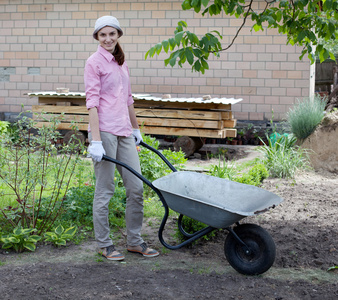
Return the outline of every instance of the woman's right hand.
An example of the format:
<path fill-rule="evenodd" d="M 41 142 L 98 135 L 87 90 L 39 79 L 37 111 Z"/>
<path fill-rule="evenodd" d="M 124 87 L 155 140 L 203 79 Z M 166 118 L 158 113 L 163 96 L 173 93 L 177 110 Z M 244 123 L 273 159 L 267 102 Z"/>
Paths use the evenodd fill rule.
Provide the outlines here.
<path fill-rule="evenodd" d="M 103 147 L 102 142 L 103 141 L 91 141 L 91 143 L 88 149 L 88 151 L 90 155 L 95 162 L 100 162 L 102 159 L 103 155 L 107 154 L 106 153 Z"/>

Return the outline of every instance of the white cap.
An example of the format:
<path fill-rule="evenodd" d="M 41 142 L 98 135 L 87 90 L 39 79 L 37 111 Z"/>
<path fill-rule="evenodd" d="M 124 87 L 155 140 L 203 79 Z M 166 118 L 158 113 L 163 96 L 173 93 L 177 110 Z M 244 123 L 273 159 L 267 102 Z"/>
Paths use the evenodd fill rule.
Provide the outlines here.
<path fill-rule="evenodd" d="M 123 34 L 123 32 L 121 28 L 120 27 L 119 21 L 115 17 L 111 16 L 102 16 L 96 20 L 93 35 L 94 38 L 97 39 L 97 37 L 96 35 L 98 31 L 107 26 L 109 26 L 115 28 L 119 31 L 120 36 L 124 35 Z"/>

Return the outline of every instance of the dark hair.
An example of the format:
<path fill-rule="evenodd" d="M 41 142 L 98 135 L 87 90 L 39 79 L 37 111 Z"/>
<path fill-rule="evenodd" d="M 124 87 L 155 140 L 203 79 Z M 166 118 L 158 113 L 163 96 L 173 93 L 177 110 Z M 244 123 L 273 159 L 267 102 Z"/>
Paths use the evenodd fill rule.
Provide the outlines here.
<path fill-rule="evenodd" d="M 122 49 L 122 48 L 118 42 L 117 43 L 114 50 L 113 55 L 115 58 L 115 59 L 120 66 L 123 65 L 123 64 L 125 60 L 125 55 Z"/>

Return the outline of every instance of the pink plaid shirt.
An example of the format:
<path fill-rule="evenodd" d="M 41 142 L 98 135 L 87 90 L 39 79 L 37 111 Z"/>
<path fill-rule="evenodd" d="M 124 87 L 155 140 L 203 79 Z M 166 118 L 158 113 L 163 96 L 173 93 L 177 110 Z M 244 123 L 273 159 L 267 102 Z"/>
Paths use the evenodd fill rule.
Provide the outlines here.
<path fill-rule="evenodd" d="M 84 77 L 86 100 L 86 105 L 87 109 L 96 107 L 98 111 L 99 123 L 99 130 L 111 133 L 118 136 L 128 136 L 132 134 L 132 126 L 130 121 L 128 107 L 134 103 L 132 96 L 129 75 L 129 71 L 126 62 L 120 67 L 112 54 L 100 46 L 98 46 L 98 50 L 88 58 L 85 66 Z M 90 131 L 90 125 L 87 130 Z"/>

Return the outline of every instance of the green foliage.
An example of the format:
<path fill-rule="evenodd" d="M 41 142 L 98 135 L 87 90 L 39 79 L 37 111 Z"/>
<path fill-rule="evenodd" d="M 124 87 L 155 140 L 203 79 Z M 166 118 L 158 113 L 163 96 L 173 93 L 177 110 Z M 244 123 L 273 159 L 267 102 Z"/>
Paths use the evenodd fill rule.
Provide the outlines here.
<path fill-rule="evenodd" d="M 287 115 L 287 120 L 290 125 L 292 133 L 296 136 L 297 139 L 302 140 L 306 139 L 316 128 L 318 124 L 323 120 L 326 101 L 321 99 L 322 98 L 318 96 L 311 98 L 306 98 L 294 105 L 293 109 L 290 109 Z"/>
<path fill-rule="evenodd" d="M 266 167 L 262 164 L 256 164 L 256 165 L 252 167 L 249 171 L 249 172 L 235 178 L 234 177 L 234 181 L 241 183 L 246 184 L 257 186 L 259 186 L 263 181 L 265 178 L 269 177 L 269 173 Z"/>
<path fill-rule="evenodd" d="M 92 210 L 95 187 L 94 185 L 84 185 L 79 187 L 73 187 L 69 189 L 63 202 L 63 212 L 61 216 L 61 220 L 70 220 L 78 224 L 87 225 L 87 226 L 92 224 Z"/>
<path fill-rule="evenodd" d="M 13 233 L 7 234 L 8 235 L 3 235 L 0 240 L 3 244 L 2 248 L 7 249 L 13 248 L 16 252 L 20 253 L 27 249 L 30 251 L 35 251 L 36 247 L 36 243 L 41 239 L 41 237 L 36 235 L 32 235 L 32 233 L 37 231 L 36 229 L 32 228 L 23 228 L 19 226 L 15 228 L 14 227 Z"/>
<path fill-rule="evenodd" d="M 223 164 L 221 167 L 221 159 L 219 159 L 219 161 L 218 165 L 212 165 L 209 170 L 207 174 L 211 176 L 219 177 L 220 178 L 224 178 L 232 181 L 237 172 L 236 171 L 234 164 L 230 165 L 226 162 L 225 158 L 223 158 Z"/>
<path fill-rule="evenodd" d="M 219 165 L 212 165 L 209 170 L 208 175 L 226 179 L 246 184 L 253 185 L 257 186 L 261 184 L 263 180 L 269 176 L 269 173 L 267 169 L 263 164 L 259 163 L 255 163 L 250 170 L 243 174 L 238 174 L 238 172 L 234 165 L 235 164 L 230 165 L 226 163 L 225 159 L 223 159 L 223 165 L 222 167 L 219 159 Z"/>
<path fill-rule="evenodd" d="M 1 134 L 6 133 L 10 123 L 6 121 L 0 121 L 0 135 L 3 135 Z"/>
<path fill-rule="evenodd" d="M 262 161 L 267 168 L 269 172 L 271 177 L 282 178 L 294 178 L 296 171 L 299 169 L 309 168 L 309 164 L 306 151 L 299 147 L 295 145 L 297 139 L 291 134 L 289 135 L 281 135 L 274 143 L 270 137 L 268 137 L 268 145 L 261 146 L 258 150 L 264 154 Z"/>
<path fill-rule="evenodd" d="M 207 225 L 194 219 L 184 216 L 182 220 L 182 226 L 185 232 L 192 234 L 198 231 L 203 229 L 209 225 Z M 177 227 L 175 234 L 176 238 L 177 238 L 182 242 L 186 240 L 187 238 L 180 232 L 178 228 Z M 203 236 L 202 239 L 207 240 L 209 240 L 216 235 L 215 231 L 213 231 Z"/>
<path fill-rule="evenodd" d="M 183 21 L 179 21 L 175 31 L 174 36 L 155 45 L 146 53 L 145 58 L 152 57 L 156 54 L 158 55 L 163 51 L 167 53 L 171 51 L 169 58 L 165 59 L 165 65 L 169 65 L 173 67 L 177 62 L 180 67 L 187 61 L 191 66 L 193 70 L 204 74 L 205 70 L 209 69 L 208 60 L 210 53 L 218 57 L 220 52 L 226 50 L 232 46 L 235 40 L 246 23 L 249 18 L 253 22 L 252 30 L 257 31 L 264 30 L 264 27 L 277 29 L 279 33 L 287 35 L 287 44 L 296 45 L 302 47 L 301 60 L 306 53 L 312 63 L 314 63 L 316 55 L 322 62 L 328 58 L 335 60 L 330 43 L 336 43 L 336 36 L 335 34 L 338 22 L 338 2 L 334 0 L 318 1 L 305 0 L 297 1 L 289 1 L 285 0 L 277 1 L 267 1 L 264 10 L 261 10 L 260 6 L 256 4 L 254 0 L 248 3 L 243 0 L 215 1 L 205 0 L 184 0 L 182 4 L 182 10 L 188 10 L 193 9 L 197 13 L 202 12 L 203 16 L 207 14 L 211 16 L 215 16 L 223 14 L 233 16 L 243 21 L 229 46 L 223 48 L 219 40 L 223 38 L 218 31 L 207 32 L 201 39 L 193 33 L 187 30 L 187 23 Z"/>
<path fill-rule="evenodd" d="M 69 241 L 75 234 L 77 230 L 78 229 L 74 226 L 69 228 L 65 230 L 62 225 L 58 225 L 54 230 L 53 232 L 47 232 L 44 234 L 44 238 L 45 242 L 50 242 L 57 246 L 65 246 L 67 241 Z"/>
<path fill-rule="evenodd" d="M 203 73 L 209 68 L 207 61 L 211 52 L 218 57 L 222 48 L 218 38 L 223 39 L 219 32 L 215 30 L 206 34 L 200 39 L 192 32 L 183 29 L 187 27 L 187 23 L 183 21 L 179 21 L 174 33 L 174 37 L 157 44 L 146 53 L 145 58 L 152 57 L 156 54 L 159 55 L 162 50 L 166 52 L 172 51 L 176 48 L 183 47 L 175 51 L 164 61 L 166 66 L 169 65 L 173 67 L 176 63 L 181 67 L 186 61 L 192 66 L 192 70 Z"/>
<path fill-rule="evenodd" d="M 109 221 L 111 225 L 116 226 L 121 228 L 125 227 L 125 217 L 126 199 L 126 195 L 124 187 L 116 185 L 114 195 L 110 201 L 109 206 Z"/>
<path fill-rule="evenodd" d="M 151 182 L 168 174 L 172 172 L 169 168 L 157 154 L 150 150 L 144 147 L 140 147 L 139 157 L 140 161 L 142 175 Z M 178 169 L 187 161 L 187 160 L 183 151 L 176 152 L 169 150 L 163 150 L 162 153 L 168 160 L 172 164 Z M 147 135 L 143 135 L 143 141 L 147 144 L 158 150 L 159 146 L 159 142 L 154 138 Z M 149 196 L 155 193 L 147 186 L 145 186 L 145 195 Z"/>
<path fill-rule="evenodd" d="M 4 135 L 1 140 L 0 163 L 0 211 L 5 220 L 14 228 L 19 224 L 23 228 L 36 228 L 38 236 L 49 229 L 59 216 L 61 206 L 64 199 L 77 165 L 80 160 L 80 151 L 74 151 L 79 148 L 76 142 L 65 145 L 58 148 L 55 146 L 56 140 L 60 137 L 60 133 L 56 130 L 59 120 L 55 119 L 50 119 L 51 125 L 38 128 L 33 120 L 24 116 L 20 116 L 20 118 L 12 127 L 12 134 Z M 42 201 L 44 199 L 48 199 L 49 203 L 45 205 L 44 210 L 45 215 L 43 219 L 39 218 Z"/>
<path fill-rule="evenodd" d="M 74 222 L 80 226 L 93 226 L 93 220 L 92 216 L 93 212 L 93 202 L 95 190 L 95 185 L 82 185 L 84 186 L 74 187 L 70 188 L 63 202 L 63 212 L 61 215 L 61 219 L 65 221 L 70 221 Z M 109 203 L 109 220 L 111 225 L 115 225 L 120 227 L 124 227 L 124 221 L 126 197 L 125 190 L 123 185 L 119 185 L 119 175 L 116 170 L 116 178 L 115 182 L 116 183 L 114 194 L 112 198 Z"/>

